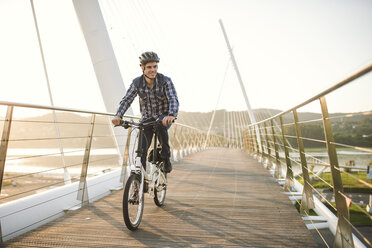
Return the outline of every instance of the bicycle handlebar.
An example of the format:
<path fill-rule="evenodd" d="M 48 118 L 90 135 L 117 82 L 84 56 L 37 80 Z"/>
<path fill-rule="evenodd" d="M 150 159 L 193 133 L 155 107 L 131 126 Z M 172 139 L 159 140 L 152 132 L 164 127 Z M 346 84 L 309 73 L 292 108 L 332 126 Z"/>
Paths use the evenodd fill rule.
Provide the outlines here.
<path fill-rule="evenodd" d="M 161 124 L 162 122 L 162 120 L 157 119 L 157 120 L 149 122 L 143 123 L 131 121 L 121 120 L 121 121 L 119 125 L 115 125 L 115 127 L 120 126 L 125 127 L 123 128 L 127 129 L 132 126 L 137 127 L 143 127 L 152 125 Z"/>

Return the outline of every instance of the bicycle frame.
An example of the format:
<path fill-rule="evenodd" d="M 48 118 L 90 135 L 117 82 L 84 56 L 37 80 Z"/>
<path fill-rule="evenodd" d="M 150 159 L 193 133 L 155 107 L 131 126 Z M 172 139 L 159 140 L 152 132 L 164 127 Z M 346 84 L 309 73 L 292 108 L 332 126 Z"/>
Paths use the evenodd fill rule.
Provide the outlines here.
<path fill-rule="evenodd" d="M 158 136 L 156 130 L 156 125 L 162 122 L 158 121 L 155 121 L 147 123 L 138 123 L 125 121 L 123 124 L 124 128 L 130 125 L 138 127 L 139 131 L 139 139 L 137 148 L 136 153 L 135 166 L 135 170 L 131 169 L 131 173 L 140 174 L 141 178 L 140 192 L 143 192 L 144 184 L 145 180 L 154 184 L 150 185 L 149 183 L 149 193 L 151 188 L 153 190 L 159 186 L 160 181 L 160 177 L 164 177 L 163 180 L 166 181 L 163 173 L 160 173 L 160 168 L 156 166 L 156 162 L 158 158 L 157 155 L 157 141 Z M 141 158 L 144 152 L 142 148 L 144 126 L 152 125 L 154 135 L 153 140 L 154 138 L 153 153 L 153 159 L 150 163 L 150 167 L 145 170 L 141 162 Z M 143 194 L 140 194 L 140 200 L 142 200 Z M 152 176 L 156 174 L 155 178 Z M 153 169 L 155 165 L 155 171 Z M 151 170 L 148 172 L 149 168 Z M 157 185 L 154 183 L 157 182 Z"/>
<path fill-rule="evenodd" d="M 125 128 L 129 128 L 130 125 L 139 129 L 139 138 L 137 146 L 134 169 L 131 164 L 131 175 L 125 184 L 123 196 L 123 216 L 126 226 L 132 231 L 137 229 L 141 221 L 143 213 L 144 203 L 144 190 L 145 182 L 148 183 L 148 190 L 145 191 L 152 195 L 153 195 L 155 204 L 160 207 L 163 206 L 166 194 L 167 176 L 163 170 L 164 162 L 162 162 L 158 156 L 157 143 L 158 133 L 157 135 L 156 124 L 162 122 L 158 120 L 152 122 L 144 123 L 140 123 L 125 121 L 120 124 Z M 145 151 L 142 148 L 145 126 L 152 125 L 154 136 L 154 142 L 152 160 L 146 170 L 142 164 L 141 158 Z"/>

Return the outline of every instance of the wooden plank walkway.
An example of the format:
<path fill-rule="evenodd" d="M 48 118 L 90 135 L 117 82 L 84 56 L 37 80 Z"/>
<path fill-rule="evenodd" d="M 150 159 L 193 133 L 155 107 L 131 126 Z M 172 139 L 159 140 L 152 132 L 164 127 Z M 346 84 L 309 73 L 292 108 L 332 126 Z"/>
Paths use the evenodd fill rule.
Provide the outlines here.
<path fill-rule="evenodd" d="M 241 150 L 221 149 L 212 149 L 190 155 L 174 166 L 174 170 L 169 176 L 169 185 L 165 205 L 161 208 L 157 207 L 151 198 L 146 195 L 144 216 L 139 230 L 132 232 L 127 229 L 123 221 L 121 204 L 122 190 L 81 209 L 69 212 L 64 216 L 46 225 L 7 242 L 2 245 L 9 247 L 318 247 L 307 229 L 299 214 L 281 188 L 262 165 Z"/>

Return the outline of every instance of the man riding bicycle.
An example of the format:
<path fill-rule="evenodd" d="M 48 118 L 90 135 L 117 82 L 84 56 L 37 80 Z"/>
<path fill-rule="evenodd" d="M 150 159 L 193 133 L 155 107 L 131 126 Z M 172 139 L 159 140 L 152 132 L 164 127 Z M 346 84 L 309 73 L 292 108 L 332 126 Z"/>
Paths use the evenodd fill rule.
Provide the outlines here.
<path fill-rule="evenodd" d="M 140 64 L 143 74 L 140 76 L 134 79 L 127 92 L 121 101 L 115 117 L 111 120 L 114 125 L 119 125 L 123 116 L 137 95 L 139 96 L 141 116 L 142 116 L 140 122 L 144 123 L 153 121 L 158 119 L 162 120 L 162 125 L 157 126 L 156 130 L 162 149 L 160 155 L 164 162 L 165 166 L 165 172 L 170 173 L 172 169 L 172 166 L 170 160 L 170 150 L 168 133 L 168 129 L 175 119 L 178 113 L 179 104 L 177 94 L 173 83 L 170 78 L 157 72 L 160 59 L 156 53 L 152 52 L 143 52 L 139 58 L 140 60 Z M 146 162 L 147 152 L 152 140 L 153 134 L 153 129 L 149 127 L 144 128 L 143 136 L 142 149 L 144 152 L 141 158 L 142 165 L 146 170 Z"/>

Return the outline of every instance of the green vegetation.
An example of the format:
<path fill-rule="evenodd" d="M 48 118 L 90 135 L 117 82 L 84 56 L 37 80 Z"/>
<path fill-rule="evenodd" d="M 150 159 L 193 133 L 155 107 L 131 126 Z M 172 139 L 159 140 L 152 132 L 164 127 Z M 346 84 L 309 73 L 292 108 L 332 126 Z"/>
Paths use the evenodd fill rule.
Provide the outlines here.
<path fill-rule="evenodd" d="M 366 225 L 372 225 L 372 221 L 371 217 L 368 216 L 356 206 L 352 204 L 349 209 L 350 217 L 350 221 L 353 225 L 357 226 Z M 335 203 L 332 203 L 333 207 L 332 207 L 328 204 L 324 204 L 336 215 L 337 215 L 335 210 L 333 209 L 336 207 Z M 367 207 L 364 205 L 359 205 L 360 208 L 364 209 Z"/>
<path fill-rule="evenodd" d="M 336 142 L 349 145 L 365 147 L 370 147 L 372 143 L 372 119 L 364 118 L 357 121 L 357 120 L 350 122 L 342 122 L 336 123 L 332 126 L 334 134 L 334 138 Z"/>
<path fill-rule="evenodd" d="M 372 219 L 368 216 L 356 206 L 352 204 L 349 209 L 350 215 L 350 221 L 353 225 L 358 226 L 368 225 L 372 225 Z M 332 211 L 336 216 L 337 214 L 334 208 L 336 207 L 334 202 L 331 207 L 328 203 L 324 203 L 328 208 L 331 212 Z M 295 206 L 298 211 L 299 213 L 300 211 L 300 205 L 297 201 L 295 205 Z M 312 216 L 316 216 L 317 214 L 312 210 L 311 209 L 309 215 Z M 365 209 L 366 206 L 365 205 L 361 205 L 360 208 Z"/>
<path fill-rule="evenodd" d="M 346 120 L 346 118 L 336 119 L 332 120 L 332 129 L 334 137 L 335 142 L 339 143 L 353 146 L 366 147 L 372 147 L 372 119 L 369 117 L 365 117 L 363 118 L 357 118 Z M 324 140 L 324 134 L 323 127 L 322 123 L 306 123 L 301 125 L 302 136 L 305 137 L 318 140 Z M 304 140 L 303 143 L 306 148 L 315 147 L 321 147 L 325 145 L 323 143 L 308 140 Z M 296 136 L 296 134 L 294 126 L 287 126 L 285 129 L 286 134 L 292 136 Z M 297 143 L 296 139 L 288 139 L 289 143 L 294 147 L 297 147 Z"/>
<path fill-rule="evenodd" d="M 344 173 L 341 173 L 341 177 L 344 189 L 350 188 L 355 189 L 369 189 L 371 188 L 350 176 Z M 311 185 L 316 188 L 330 188 L 329 185 L 324 182 L 325 181 L 330 184 L 332 185 L 332 177 L 330 172 L 326 172 L 328 173 L 322 173 L 320 176 L 321 179 L 317 178 L 315 178 L 311 181 Z M 356 173 L 352 173 L 353 176 L 358 178 L 364 181 L 366 181 L 366 173 L 364 172 L 360 172 Z M 303 179 L 299 177 L 298 181 L 302 184 L 303 184 Z M 314 175 L 310 174 L 310 177 Z M 320 180 L 323 179 L 324 181 Z"/>
<path fill-rule="evenodd" d="M 364 205 L 357 205 L 351 204 L 349 209 L 350 213 L 350 222 L 354 225 L 372 225 L 372 221 L 371 217 L 365 214 L 360 208 L 365 210 L 366 206 Z M 346 192 L 359 192 L 372 193 L 372 189 L 366 185 L 357 180 L 350 176 L 344 173 L 341 174 L 344 190 Z M 327 183 L 331 184 L 332 186 L 332 177 L 330 172 L 319 175 L 321 179 L 316 178 L 310 181 L 314 188 L 326 188 L 330 189 L 329 185 Z M 353 176 L 362 180 L 366 181 L 366 172 L 359 172 L 357 173 L 352 173 Z M 327 203 L 324 203 L 329 209 L 331 211 L 336 215 L 338 215 L 334 209 L 336 207 L 335 203 L 331 203 L 332 206 Z M 298 181 L 303 184 L 303 179 L 299 177 Z M 299 205 L 300 204 L 296 203 L 296 207 L 299 212 Z M 372 183 L 372 180 L 368 180 L 368 183 Z M 310 215 L 314 215 L 311 213 L 310 211 Z M 321 180 L 323 179 L 326 183 Z"/>
<path fill-rule="evenodd" d="M 299 213 L 300 211 L 300 202 L 298 201 L 296 201 L 295 206 L 298 211 Z M 309 214 L 309 216 L 317 216 L 317 215 L 314 210 L 310 209 Z"/>

